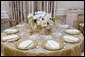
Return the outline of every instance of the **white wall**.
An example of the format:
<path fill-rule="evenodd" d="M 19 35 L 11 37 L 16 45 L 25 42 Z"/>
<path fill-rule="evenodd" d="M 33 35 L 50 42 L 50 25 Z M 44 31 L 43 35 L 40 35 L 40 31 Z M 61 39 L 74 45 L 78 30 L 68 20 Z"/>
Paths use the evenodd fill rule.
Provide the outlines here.
<path fill-rule="evenodd" d="M 84 1 L 57 1 L 57 8 L 60 9 L 60 8 L 67 9 L 71 9 L 69 8 L 73 9 L 77 9 L 81 8 L 84 9 Z"/>
<path fill-rule="evenodd" d="M 9 1 L 1 1 L 1 11 L 3 11 L 4 10 L 9 12 Z"/>

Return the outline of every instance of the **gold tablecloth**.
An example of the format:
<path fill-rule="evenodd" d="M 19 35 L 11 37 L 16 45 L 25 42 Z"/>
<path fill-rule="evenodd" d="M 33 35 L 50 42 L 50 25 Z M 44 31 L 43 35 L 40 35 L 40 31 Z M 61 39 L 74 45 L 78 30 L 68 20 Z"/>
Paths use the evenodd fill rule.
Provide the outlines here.
<path fill-rule="evenodd" d="M 84 38 L 81 32 L 78 36 L 81 38 L 81 41 L 77 43 L 74 44 L 68 44 L 68 43 L 67 44 L 64 44 L 64 48 L 56 51 L 50 51 L 50 50 L 47 50 L 40 46 L 39 46 L 33 49 L 30 49 L 30 50 L 19 50 L 19 49 L 15 48 L 15 46 L 14 43 L 10 43 L 10 42 L 3 42 L 1 41 L 1 50 L 5 56 L 6 55 L 6 56 L 80 56 L 82 50 L 83 50 L 83 42 L 84 42 Z M 19 33 L 18 34 L 21 38 L 28 38 L 29 39 L 29 29 L 28 28 L 30 27 L 27 24 L 22 24 L 22 26 L 21 25 L 20 26 L 18 25 L 12 28 L 17 28 L 19 30 Z M 33 38 L 30 38 L 31 39 L 35 40 L 36 42 L 38 42 L 38 44 L 40 44 L 40 42 L 44 41 L 45 40 L 45 38 L 41 39 L 40 38 L 34 38 L 34 39 Z M 63 32 L 63 30 L 60 29 L 56 29 L 56 32 L 60 32 L 63 33 L 63 36 L 64 34 L 67 34 Z M 55 39 L 60 39 L 60 38 L 55 38 Z M 37 34 L 41 35 L 38 32 Z M 1 36 L 3 36 L 2 34 Z M 2 33 L 3 34 L 3 33 Z"/>

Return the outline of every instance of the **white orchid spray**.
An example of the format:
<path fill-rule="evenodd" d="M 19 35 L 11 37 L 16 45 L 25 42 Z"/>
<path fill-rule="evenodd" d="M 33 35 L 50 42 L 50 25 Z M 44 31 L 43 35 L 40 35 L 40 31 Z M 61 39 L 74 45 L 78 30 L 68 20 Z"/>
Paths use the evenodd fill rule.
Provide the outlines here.
<path fill-rule="evenodd" d="M 29 20 L 30 19 L 32 20 L 30 21 L 34 26 L 34 24 L 39 25 L 43 26 L 42 27 L 50 25 L 53 25 L 54 23 L 52 20 L 51 14 L 47 13 L 44 11 L 38 11 L 33 14 L 30 14 L 27 16 Z"/>

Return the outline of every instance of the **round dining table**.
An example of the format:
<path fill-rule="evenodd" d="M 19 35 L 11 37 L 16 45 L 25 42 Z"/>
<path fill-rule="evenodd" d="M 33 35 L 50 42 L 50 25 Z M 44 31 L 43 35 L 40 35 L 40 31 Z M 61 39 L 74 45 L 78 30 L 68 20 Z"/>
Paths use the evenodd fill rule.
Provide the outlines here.
<path fill-rule="evenodd" d="M 26 23 L 21 23 L 23 24 L 19 24 L 13 27 L 11 27 L 11 28 L 19 30 L 20 31 L 16 34 L 20 36 L 20 37 L 19 41 L 21 38 L 27 38 L 33 40 L 35 40 L 37 42 L 37 46 L 35 48 L 26 50 L 20 50 L 15 47 L 15 42 L 10 42 L 4 41 L 6 42 L 1 41 L 1 52 L 6 56 L 80 56 L 82 51 L 83 51 L 84 47 L 84 37 L 82 33 L 80 31 L 80 34 L 76 35 L 71 35 L 72 36 L 76 36 L 80 38 L 80 41 L 76 43 L 72 44 L 74 43 L 64 43 L 63 41 L 64 45 L 63 43 L 63 48 L 59 50 L 55 50 L 53 51 L 45 49 L 41 46 L 41 42 L 47 39 L 45 38 L 40 38 L 41 34 L 41 32 L 34 34 L 38 36 L 35 38 L 29 38 L 30 35 L 29 30 L 30 32 L 29 25 Z M 52 39 L 60 39 L 62 42 L 61 38 L 62 40 L 62 36 L 66 35 L 70 35 L 66 33 L 63 31 L 66 30 L 61 28 L 57 25 L 54 25 L 56 26 L 51 28 L 55 31 L 53 32 L 57 32 L 56 33 L 55 35 L 57 36 Z M 1 35 L 2 38 L 4 36 L 4 32 L 2 32 Z M 51 34 L 50 34 L 50 35 L 54 36 Z M 74 27 L 69 27 L 72 28 Z"/>

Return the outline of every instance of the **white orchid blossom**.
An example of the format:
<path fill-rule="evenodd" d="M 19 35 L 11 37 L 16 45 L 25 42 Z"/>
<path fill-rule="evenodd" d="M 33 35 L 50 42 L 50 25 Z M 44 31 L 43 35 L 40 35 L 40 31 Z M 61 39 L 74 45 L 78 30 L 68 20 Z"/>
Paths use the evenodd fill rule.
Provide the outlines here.
<path fill-rule="evenodd" d="M 32 15 L 34 14 L 30 14 L 26 17 L 28 17 L 28 19 L 34 16 Z"/>

